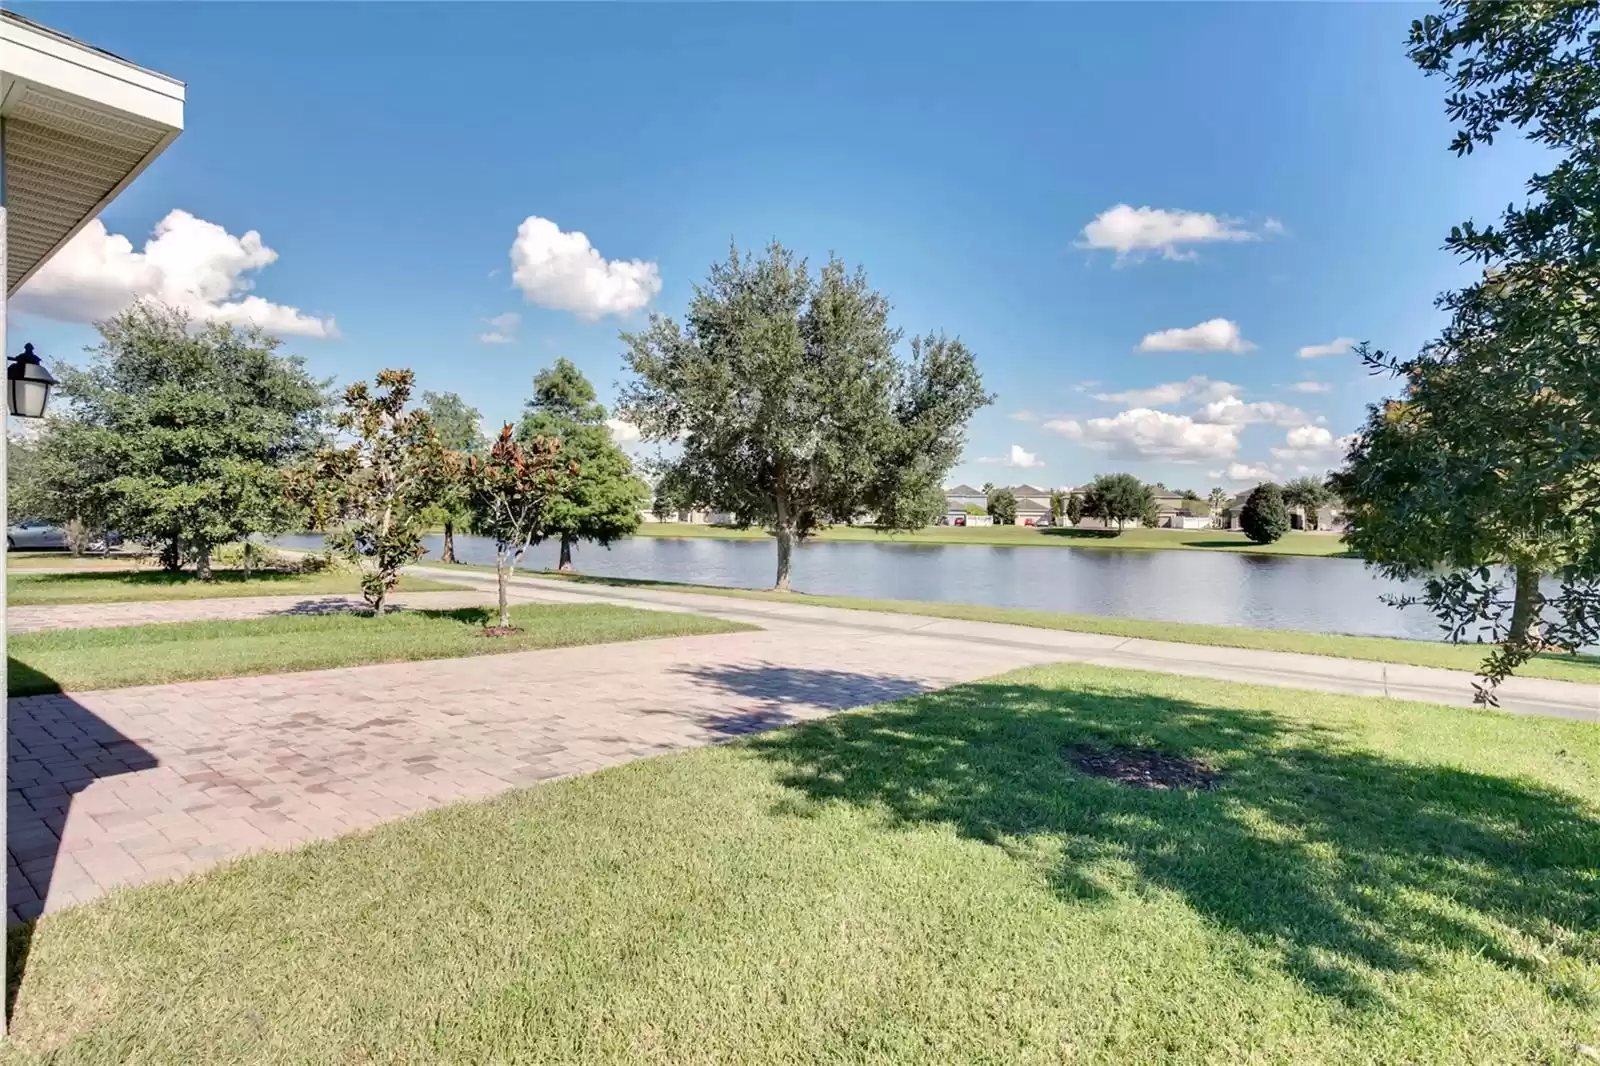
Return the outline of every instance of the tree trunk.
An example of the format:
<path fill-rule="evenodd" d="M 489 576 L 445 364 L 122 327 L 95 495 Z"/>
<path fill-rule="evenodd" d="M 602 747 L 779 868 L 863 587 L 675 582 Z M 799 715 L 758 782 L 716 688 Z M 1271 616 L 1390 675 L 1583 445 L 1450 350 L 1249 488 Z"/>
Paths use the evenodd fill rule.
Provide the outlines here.
<path fill-rule="evenodd" d="M 197 546 L 195 567 L 197 576 L 201 581 L 210 582 L 214 580 L 211 564 L 211 548 L 209 544 L 203 543 Z"/>
<path fill-rule="evenodd" d="M 453 541 L 454 525 L 453 520 L 447 518 L 444 523 L 443 534 L 443 541 L 440 562 L 444 564 L 454 564 L 458 561 L 455 554 Z"/>
<path fill-rule="evenodd" d="M 498 604 L 499 618 L 498 625 L 502 628 L 510 628 L 510 621 L 508 599 L 508 586 L 510 562 L 509 552 L 503 550 L 497 553 Z"/>
<path fill-rule="evenodd" d="M 1513 610 L 1507 642 L 1513 644 L 1526 644 L 1531 637 L 1536 638 L 1540 610 L 1543 600 L 1539 590 L 1540 573 L 1531 566 L 1519 565 L 1515 568 L 1515 579 L 1516 583 Z"/>
<path fill-rule="evenodd" d="M 558 570 L 562 572 L 570 572 L 574 570 L 572 559 L 573 538 L 563 535 L 560 539 Z"/>
<path fill-rule="evenodd" d="M 177 538 L 173 537 L 165 542 L 161 551 L 160 560 L 163 570 L 174 572 L 181 570 L 182 558 L 181 544 Z"/>
<path fill-rule="evenodd" d="M 777 569 L 774 590 L 786 592 L 790 591 L 790 578 L 794 532 L 792 528 L 781 523 L 776 530 L 777 548 Z"/>

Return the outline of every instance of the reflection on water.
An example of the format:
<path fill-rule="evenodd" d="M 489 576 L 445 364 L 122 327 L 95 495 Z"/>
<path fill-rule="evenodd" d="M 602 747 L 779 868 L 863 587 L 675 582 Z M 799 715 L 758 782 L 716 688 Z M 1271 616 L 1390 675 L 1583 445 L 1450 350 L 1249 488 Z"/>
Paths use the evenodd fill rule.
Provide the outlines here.
<path fill-rule="evenodd" d="M 1441 634 L 1429 615 L 1418 608 L 1402 611 L 1381 604 L 1379 594 L 1398 589 L 1354 560 L 1204 552 L 812 542 L 797 548 L 794 565 L 794 588 L 808 593 L 941 601 L 1273 629 L 1437 639 Z M 580 544 L 574 559 L 579 570 L 599 575 L 758 588 L 771 586 L 776 550 L 772 542 L 702 539 L 634 538 L 606 548 Z M 456 552 L 463 562 L 493 564 L 493 543 L 472 537 L 456 536 Z M 554 568 L 558 559 L 555 543 L 530 548 L 523 563 L 526 569 Z M 320 537 L 281 537 L 284 547 L 317 547 Z M 430 558 L 437 558 L 441 537 L 426 538 Z"/>

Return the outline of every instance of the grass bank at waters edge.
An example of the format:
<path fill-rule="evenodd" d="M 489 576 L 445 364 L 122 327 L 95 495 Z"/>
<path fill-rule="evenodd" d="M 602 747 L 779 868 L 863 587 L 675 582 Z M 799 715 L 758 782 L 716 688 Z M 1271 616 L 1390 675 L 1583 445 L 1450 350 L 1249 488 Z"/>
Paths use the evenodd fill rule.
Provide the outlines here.
<path fill-rule="evenodd" d="M 1069 547 L 1137 550 L 1190 550 L 1309 556 L 1346 556 L 1348 551 L 1341 537 L 1329 534 L 1291 532 L 1271 545 L 1256 545 L 1241 533 L 1216 530 L 1127 529 L 1119 535 L 1100 530 L 1068 527 L 1044 529 L 1020 526 L 962 527 L 935 526 L 908 533 L 885 533 L 869 527 L 833 526 L 812 538 L 824 542 L 858 542 L 888 544 L 968 545 L 1019 547 Z M 769 540 L 771 535 L 760 529 L 740 530 L 729 527 L 679 523 L 642 523 L 636 535 L 643 537 Z"/>
<path fill-rule="evenodd" d="M 490 608 L 395 612 L 380 618 L 349 613 L 317 616 L 283 616 L 250 620 L 190 622 L 73 630 L 54 630 L 15 635 L 9 639 L 9 694 L 15 696 L 272 673 L 284 673 L 372 663 L 450 658 L 638 639 L 742 631 L 753 627 L 696 615 L 597 605 L 520 605 L 512 608 L 513 624 L 524 629 L 519 635 L 489 638 L 480 631 L 496 617 Z"/>
<path fill-rule="evenodd" d="M 141 1061 L 187 1063 L 503 1062 L 662 1063 L 1084 1064 L 1572 1062 L 1600 1027 L 1600 901 L 1593 858 L 1600 850 L 1600 730 L 1577 723 L 1081 667 L 1035 669 L 708 749 L 650 760 L 442 810 L 359 835 L 237 862 L 185 882 L 140 888 L 47 917 L 31 930 L 5 1061 L 110 1066 L 137 1049 Z M 1078 747 L 1144 747 L 1203 762 L 1223 776 L 1217 791 L 1148 791 L 1080 774 L 1062 752 Z"/>
<path fill-rule="evenodd" d="M 189 572 L 172 573 L 158 570 L 145 570 L 123 573 L 13 574 L 8 577 L 6 598 L 9 606 L 53 605 L 285 595 L 315 595 L 360 594 L 359 576 L 351 571 L 303 574 L 256 570 L 247 579 L 241 570 L 217 570 L 213 582 L 202 582 Z M 446 591 L 460 586 L 412 577 L 402 577 L 398 592 Z"/>
<path fill-rule="evenodd" d="M 1289 652 L 1475 672 L 1488 649 L 1482 645 L 1285 631 L 925 601 L 875 599 L 755 590 L 535 571 L 525 575 L 589 584 L 649 589 L 995 623 L 1223 647 Z M 1600 656 L 1544 654 L 1518 670 L 1520 676 L 1600 684 Z M 465 569 L 494 569 L 474 566 Z"/>

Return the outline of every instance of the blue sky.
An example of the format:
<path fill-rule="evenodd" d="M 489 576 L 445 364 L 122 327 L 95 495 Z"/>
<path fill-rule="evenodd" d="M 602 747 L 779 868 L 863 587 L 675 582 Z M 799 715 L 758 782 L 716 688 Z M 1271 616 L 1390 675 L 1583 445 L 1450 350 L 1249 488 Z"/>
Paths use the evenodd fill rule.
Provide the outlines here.
<path fill-rule="evenodd" d="M 1063 485 L 1116 469 L 1198 490 L 1328 467 L 1367 404 L 1385 390 L 1348 355 L 1300 356 L 1351 337 L 1410 352 L 1439 325 L 1432 297 L 1466 276 L 1439 247 L 1451 225 L 1514 200 L 1538 162 L 1534 149 L 1512 140 L 1462 161 L 1450 154 L 1440 86 L 1404 59 L 1407 24 L 1424 9 L 1397 5 L 545 6 L 512 4 L 124 5 L 19 3 L 21 13 L 188 82 L 186 132 L 18 302 L 11 334 L 64 361 L 94 339 L 83 321 L 143 291 L 284 329 L 287 348 L 341 383 L 396 364 L 415 368 L 422 388 L 458 391 L 492 422 L 516 417 L 534 372 L 560 354 L 574 359 L 608 400 L 623 372 L 618 330 L 640 327 L 650 309 L 679 317 L 693 286 L 732 241 L 749 248 L 775 237 L 818 261 L 831 251 L 865 267 L 908 333 L 940 329 L 969 343 L 997 400 L 973 421 L 967 457 L 952 479 Z"/>

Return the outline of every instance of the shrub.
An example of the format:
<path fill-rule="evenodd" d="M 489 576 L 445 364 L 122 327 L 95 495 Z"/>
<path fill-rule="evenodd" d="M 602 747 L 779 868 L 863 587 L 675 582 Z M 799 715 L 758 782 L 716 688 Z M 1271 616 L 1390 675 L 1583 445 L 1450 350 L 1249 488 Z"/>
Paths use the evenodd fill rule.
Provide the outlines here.
<path fill-rule="evenodd" d="M 1290 516 L 1280 488 L 1276 484 L 1268 482 L 1257 487 L 1247 499 L 1241 511 L 1240 520 L 1241 527 L 1249 539 L 1259 544 L 1268 544 L 1280 539 L 1290 527 Z"/>

